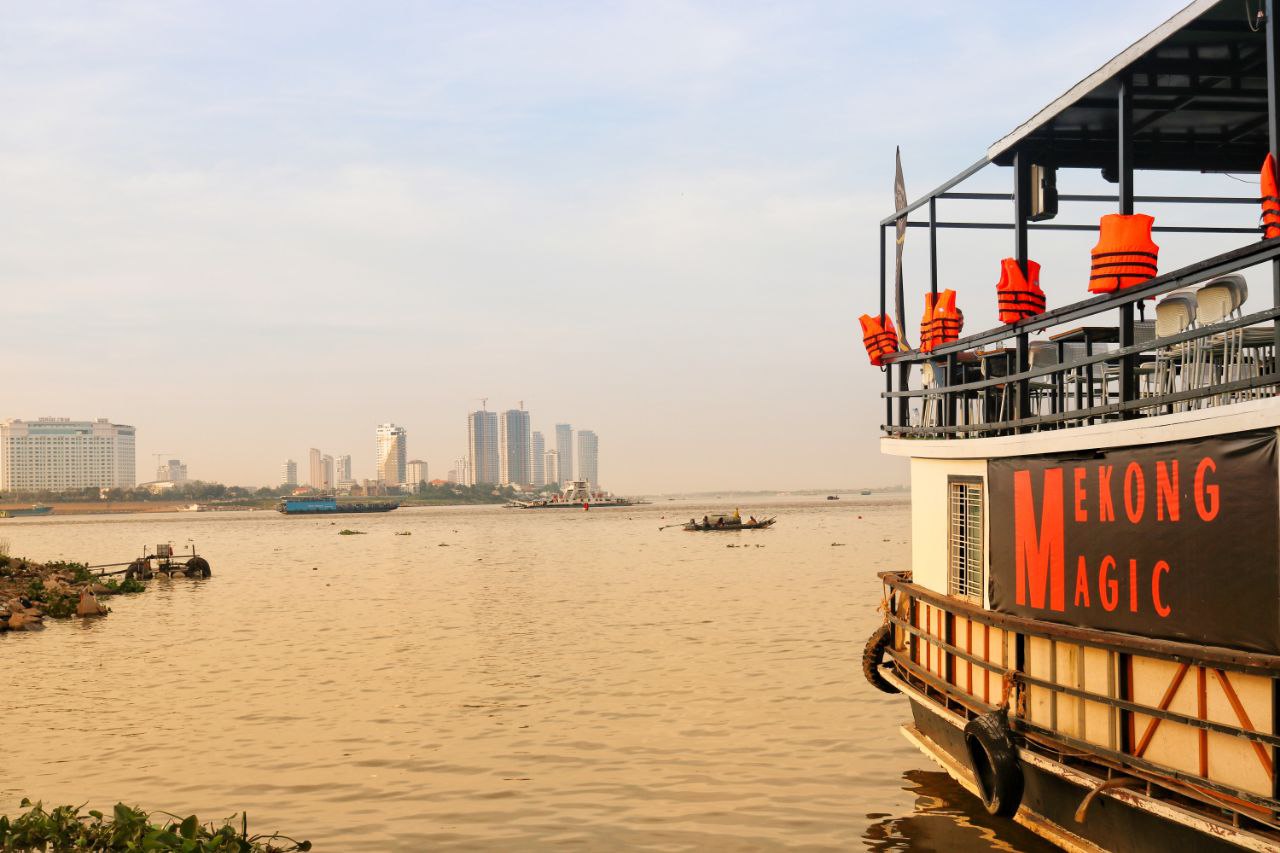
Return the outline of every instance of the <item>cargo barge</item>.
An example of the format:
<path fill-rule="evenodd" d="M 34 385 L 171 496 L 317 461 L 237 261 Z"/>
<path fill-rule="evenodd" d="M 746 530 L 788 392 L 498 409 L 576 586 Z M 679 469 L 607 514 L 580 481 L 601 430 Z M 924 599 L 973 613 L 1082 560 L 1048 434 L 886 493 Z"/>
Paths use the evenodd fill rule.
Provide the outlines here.
<path fill-rule="evenodd" d="M 53 513 L 53 507 L 40 504 L 36 504 L 28 507 L 4 508 L 0 510 L 0 518 L 35 517 L 49 515 Z"/>
<path fill-rule="evenodd" d="M 1280 156 L 1280 27 L 1274 1 L 1199 0 L 1187 6 L 993 145 L 978 161 L 921 198 L 910 202 L 898 178 L 894 211 L 880 222 L 879 314 L 861 318 L 868 356 L 884 373 L 882 452 L 909 460 L 912 502 L 910 566 L 881 574 L 884 618 L 864 648 L 863 673 L 875 688 L 905 697 L 911 714 L 901 733 L 996 814 L 1072 851 L 1280 850 L 1280 404 L 1280 202 L 1274 161 Z M 1008 258 L 990 257 L 991 284 L 977 289 L 940 262 L 938 235 L 946 229 L 998 229 L 1011 236 Z M 1140 195 L 1136 185 L 1147 171 L 1251 174 L 1248 192 L 1219 178 L 1196 179 L 1235 194 Z M 908 285 L 889 255 L 914 235 L 928 246 L 928 269 Z M 1098 244 L 1069 264 L 1071 247 L 1046 251 L 1060 232 L 1093 232 Z M 996 166 L 1008 175 L 1008 192 L 970 192 L 964 181 Z M 917 345 L 905 342 L 907 297 L 925 308 Z M 1007 212 L 1012 221 L 942 215 L 983 205 Z M 1084 204 L 1111 208 L 1101 221 L 1058 215 Z M 1205 257 L 1195 234 L 1210 234 L 1233 248 Z M 962 310 L 995 323 L 964 337 Z M 1114 188 L 1101 194 L 1087 184 L 1100 171 Z M 975 103 L 1001 94 L 974 92 Z"/>
<path fill-rule="evenodd" d="M 296 514 L 305 515 L 386 512 L 399 508 L 400 504 L 396 501 L 340 501 L 334 496 L 307 496 L 303 497 L 283 497 L 277 507 L 278 511 L 285 514 Z"/>

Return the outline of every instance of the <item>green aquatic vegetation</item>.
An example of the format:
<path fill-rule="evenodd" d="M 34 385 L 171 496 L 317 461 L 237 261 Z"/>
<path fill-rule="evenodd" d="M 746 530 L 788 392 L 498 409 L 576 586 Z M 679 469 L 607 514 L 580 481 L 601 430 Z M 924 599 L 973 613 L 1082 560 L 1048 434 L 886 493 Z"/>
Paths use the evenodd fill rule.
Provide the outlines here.
<path fill-rule="evenodd" d="M 131 577 L 127 577 L 124 581 L 119 581 L 112 579 L 105 581 L 103 585 L 114 593 L 128 594 L 141 592 L 145 591 L 146 587 L 144 583 L 136 578 Z"/>
<path fill-rule="evenodd" d="M 59 561 L 45 564 L 45 569 L 54 571 L 71 573 L 73 583 L 86 583 L 94 580 L 96 576 L 83 563 Z"/>
<path fill-rule="evenodd" d="M 81 815 L 81 807 L 59 806 L 47 811 L 41 803 L 23 799 L 20 806 L 28 811 L 15 817 L 0 816 L 0 852 L 7 853 L 22 851 L 71 850 L 116 851 L 180 851 L 184 853 L 285 853 L 311 850 L 311 844 L 281 835 L 248 835 L 247 815 L 241 814 L 238 827 L 233 816 L 219 823 L 201 823 L 195 815 L 181 818 L 163 813 L 160 820 L 139 809 L 117 804 L 109 815 L 93 809 Z"/>
<path fill-rule="evenodd" d="M 344 529 L 339 531 L 339 535 L 365 535 L 365 531 L 360 531 L 348 529 Z"/>

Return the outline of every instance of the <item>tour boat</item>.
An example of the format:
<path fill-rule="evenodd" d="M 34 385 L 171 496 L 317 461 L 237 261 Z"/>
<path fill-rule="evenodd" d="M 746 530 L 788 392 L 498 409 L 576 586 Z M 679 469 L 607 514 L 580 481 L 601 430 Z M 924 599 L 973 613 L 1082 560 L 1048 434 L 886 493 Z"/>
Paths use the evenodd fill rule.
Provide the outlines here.
<path fill-rule="evenodd" d="M 528 509 L 547 509 L 551 508 L 572 509 L 620 507 L 628 507 L 647 502 L 612 496 L 606 492 L 592 490 L 588 481 L 581 480 L 568 482 L 562 492 L 551 497 L 532 500 L 514 500 L 507 504 L 507 508 Z"/>
<path fill-rule="evenodd" d="M 910 568 L 882 573 L 885 620 L 866 645 L 862 669 L 874 686 L 908 699 L 911 715 L 902 734 L 1000 818 L 1016 821 L 1068 851 L 1280 850 L 1280 775 L 1276 767 L 1280 710 L 1280 369 L 1280 211 L 1274 163 L 1280 147 L 1280 25 L 1272 1 L 1200 0 L 1187 6 L 993 145 L 976 163 L 914 202 L 897 186 L 895 211 L 880 222 L 880 314 L 863 317 L 864 343 L 885 376 L 882 452 L 909 460 L 912 502 Z M 1004 229 L 1012 257 L 990 259 L 992 287 L 949 277 L 938 256 L 937 234 L 948 227 Z M 904 235 L 929 243 L 929 266 L 906 289 L 927 306 L 919 346 L 906 346 L 901 278 L 890 276 L 886 247 Z M 1250 174 L 1230 197 L 1135 194 L 1144 173 L 1154 171 Z M 1059 231 L 1095 232 L 1089 271 L 1060 272 L 1031 259 Z M 961 311 L 987 298 L 1004 324 L 964 336 Z M 1003 166 L 1011 192 L 969 192 L 961 186 L 971 175 Z M 944 219 L 943 207 L 1011 211 L 1011 221 Z M 1084 169 L 1115 184 L 1110 194 L 1069 193 Z M 1208 233 L 1234 248 L 1205 258 L 1190 239 Z M 1114 209 L 1096 225 L 1079 212 L 1083 203 Z"/>

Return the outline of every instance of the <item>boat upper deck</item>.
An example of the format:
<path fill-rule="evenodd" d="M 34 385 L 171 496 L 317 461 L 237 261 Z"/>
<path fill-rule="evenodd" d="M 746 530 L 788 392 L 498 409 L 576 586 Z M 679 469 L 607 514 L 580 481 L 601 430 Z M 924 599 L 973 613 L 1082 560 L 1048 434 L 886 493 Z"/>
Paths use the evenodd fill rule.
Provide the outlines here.
<path fill-rule="evenodd" d="M 1280 239 L 1266 239 L 1256 223 L 1261 206 L 1258 176 L 1269 153 L 1280 159 L 1280 68 L 1273 0 L 1243 5 L 1237 0 L 1197 0 L 1152 31 L 989 148 L 983 158 L 926 195 L 902 206 L 880 222 L 880 316 L 890 316 L 904 336 L 916 339 L 902 286 L 895 287 L 887 247 L 913 229 L 927 230 L 929 265 L 927 289 L 916 285 L 915 297 L 935 297 L 949 284 L 938 263 L 938 234 L 951 228 L 1011 231 L 1010 255 L 1024 275 L 1034 268 L 1027 249 L 1030 232 L 1094 232 L 1100 225 L 1057 220 L 1058 212 L 1103 204 L 1122 215 L 1158 213 L 1153 230 L 1167 251 L 1176 241 L 1207 234 L 1236 243 L 1236 247 L 1136 282 L 967 336 L 936 338 L 930 352 L 905 348 L 885 355 L 884 430 L 887 438 L 948 440 L 1013 436 L 1149 418 L 1177 421 L 1180 413 L 1224 414 L 1242 404 L 1277 395 L 1280 378 L 1276 362 L 1280 297 Z M 1139 170 L 1250 174 L 1248 192 L 1234 195 L 1136 195 L 1133 174 Z M 1011 222 L 939 219 L 939 209 L 954 202 L 962 206 L 990 202 L 1012 212 Z M 1010 193 L 966 192 L 960 185 L 988 167 L 1008 167 L 1013 174 Z M 1100 169 L 1115 194 L 1058 192 L 1058 184 L 1078 169 Z M 1204 218 L 1205 224 L 1183 224 L 1185 217 L 1163 215 L 1176 206 Z"/>

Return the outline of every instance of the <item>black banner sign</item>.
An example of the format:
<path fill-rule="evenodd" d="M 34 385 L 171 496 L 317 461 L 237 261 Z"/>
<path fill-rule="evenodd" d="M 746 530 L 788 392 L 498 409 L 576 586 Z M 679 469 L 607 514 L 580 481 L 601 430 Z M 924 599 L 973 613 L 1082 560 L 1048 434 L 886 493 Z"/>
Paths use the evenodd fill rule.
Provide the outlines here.
<path fill-rule="evenodd" d="M 990 460 L 988 467 L 990 502 L 990 605 L 999 612 L 1078 626 L 1280 654 L 1280 502 L 1277 485 L 1276 433 L 1270 430 L 1098 452 Z"/>

